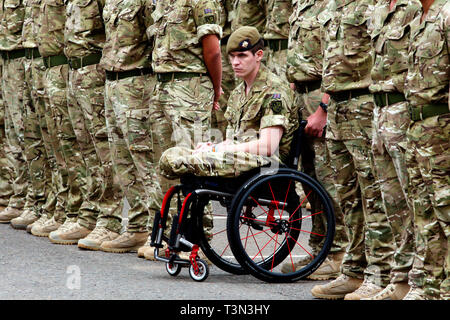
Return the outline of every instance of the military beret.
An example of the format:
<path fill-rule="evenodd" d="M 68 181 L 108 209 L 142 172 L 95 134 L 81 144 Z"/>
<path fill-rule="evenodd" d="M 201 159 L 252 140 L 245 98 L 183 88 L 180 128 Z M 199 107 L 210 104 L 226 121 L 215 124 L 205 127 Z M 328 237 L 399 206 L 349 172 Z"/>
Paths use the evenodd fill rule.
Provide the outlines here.
<path fill-rule="evenodd" d="M 247 26 L 243 26 L 234 31 L 230 36 L 227 45 L 226 50 L 228 54 L 233 51 L 240 51 L 240 52 L 249 50 L 253 48 L 261 39 L 261 37 L 258 31 L 255 27 Z"/>

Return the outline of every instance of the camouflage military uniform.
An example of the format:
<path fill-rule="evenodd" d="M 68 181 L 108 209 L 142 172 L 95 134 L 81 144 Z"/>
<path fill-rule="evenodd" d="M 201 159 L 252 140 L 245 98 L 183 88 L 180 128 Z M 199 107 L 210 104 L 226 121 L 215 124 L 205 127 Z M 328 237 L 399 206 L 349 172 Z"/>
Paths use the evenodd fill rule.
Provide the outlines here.
<path fill-rule="evenodd" d="M 411 23 L 411 39 L 409 51 L 408 71 L 405 86 L 405 94 L 411 106 L 410 112 L 412 121 L 407 133 L 407 143 L 406 160 L 410 181 L 408 194 L 413 206 L 416 237 L 416 258 L 409 276 L 411 285 L 423 289 L 427 298 L 450 299 L 449 265 L 450 205 L 450 127 L 449 94 L 450 64 L 449 58 L 450 46 L 450 6 L 448 1 L 436 0 L 430 7 L 427 15 L 421 24 L 419 17 Z"/>
<path fill-rule="evenodd" d="M 155 94 L 150 100 L 150 119 L 152 124 L 154 139 L 158 139 L 162 151 L 176 145 L 189 148 L 202 141 L 205 135 L 209 136 L 209 132 L 211 124 L 211 115 L 214 93 L 212 81 L 207 74 L 207 70 L 203 58 L 203 51 L 200 41 L 204 35 L 214 34 L 222 38 L 222 29 L 220 25 L 220 6 L 217 0 L 196 0 L 188 2 L 181 0 L 172 0 L 170 1 L 157 1 L 157 6 L 153 15 L 155 24 L 146 31 L 150 36 L 155 36 L 155 45 L 152 57 L 153 68 L 157 74 L 157 82 Z M 157 202 L 161 203 L 162 197 Z"/>
<path fill-rule="evenodd" d="M 243 143 L 251 141 L 257 137 L 260 130 L 268 127 L 281 126 L 284 130 L 279 146 L 279 160 L 284 161 L 288 156 L 293 133 L 298 126 L 297 111 L 294 107 L 293 91 L 278 77 L 261 64 L 259 71 L 249 93 L 245 95 L 245 85 L 242 81 L 231 94 L 227 111 L 225 115 L 228 122 L 227 133 L 227 139 L 236 143 Z M 194 174 L 198 176 L 211 176 L 234 177 L 242 173 L 268 164 L 272 161 L 277 161 L 278 157 L 274 156 L 271 158 L 244 152 L 204 152 L 194 153 L 191 149 L 180 147 L 174 147 L 164 152 L 160 160 L 160 166 L 163 173 L 169 177 L 176 177 L 188 173 Z M 280 109 L 272 107 L 274 101 L 279 101 Z"/>
<path fill-rule="evenodd" d="M 372 147 L 374 158 L 374 170 L 381 190 L 384 208 L 393 233 L 396 247 L 391 275 L 391 283 L 406 282 L 414 259 L 414 236 L 412 211 L 408 208 L 407 199 L 408 176 L 405 163 L 406 133 L 410 120 L 407 109 L 408 104 L 403 94 L 406 74 L 408 64 L 407 53 L 409 41 L 409 23 L 420 10 L 420 3 L 409 0 L 398 0 L 392 10 L 389 9 L 390 1 L 382 1 L 376 4 L 372 17 L 371 35 L 375 52 L 374 65 L 371 72 L 373 82 L 369 88 L 374 94 L 376 104 L 374 110 Z"/>
<path fill-rule="evenodd" d="M 266 0 L 235 0 L 234 5 L 235 18 L 232 21 L 231 28 L 232 32 L 233 32 L 242 26 L 251 26 L 256 27 L 260 34 L 264 34 L 266 25 Z"/>
<path fill-rule="evenodd" d="M 371 150 L 373 109 L 374 105 L 373 97 L 367 88 L 371 82 L 370 73 L 372 65 L 372 56 L 371 43 L 366 24 L 367 19 L 366 12 L 369 5 L 373 5 L 373 0 L 355 1 L 347 1 L 338 0 L 329 2 L 327 8 L 318 16 L 323 28 L 323 63 L 322 90 L 331 96 L 328 112 L 326 140 L 330 155 L 330 163 L 335 173 L 334 178 L 339 202 L 345 216 L 345 222 L 348 227 L 350 238 L 341 268 L 342 273 L 353 278 L 364 278 L 367 283 L 382 287 L 388 285 L 391 262 L 394 250 L 391 230 L 382 207 L 381 195 L 372 170 L 373 158 Z"/>
<path fill-rule="evenodd" d="M 53 141 L 53 148 L 57 162 L 60 175 L 54 182 L 58 183 L 57 192 L 58 202 L 57 206 L 64 209 L 55 211 L 54 219 L 61 223 L 66 220 L 67 224 L 76 220 L 82 202 L 81 189 L 86 182 L 84 178 L 84 173 L 86 169 L 69 116 L 67 102 L 68 66 L 67 59 L 64 54 L 64 28 L 66 20 L 65 12 L 66 8 L 63 0 L 41 0 L 40 15 L 41 22 L 39 30 L 39 52 L 43 58 L 46 69 L 44 77 L 44 85 L 48 99 L 48 104 L 51 117 L 47 120 L 48 129 L 52 136 L 57 136 L 56 141 Z"/>
<path fill-rule="evenodd" d="M 270 70 L 281 77 L 284 80 L 286 80 L 286 64 L 288 43 L 289 31 L 289 18 L 293 11 L 291 1 L 279 0 L 268 0 L 266 6 L 266 23 L 265 32 L 263 36 L 270 50 L 267 59 L 267 65 Z"/>
<path fill-rule="evenodd" d="M 82 189 L 83 198 L 78 217 L 78 223 L 85 228 L 92 229 L 96 226 L 102 226 L 116 233 L 121 231 L 122 197 L 119 185 L 113 179 L 111 156 L 111 151 L 108 140 L 104 105 L 105 71 L 99 65 L 105 38 L 105 31 L 102 16 L 104 1 L 88 0 L 75 0 L 69 2 L 66 7 L 65 42 L 64 52 L 69 62 L 68 86 L 67 95 L 69 116 L 86 166 L 86 182 L 84 190 Z"/>
<path fill-rule="evenodd" d="M 2 89 L 5 108 L 4 119 L 6 138 L 8 149 L 7 155 L 11 168 L 13 168 L 13 194 L 10 198 L 8 207 L 19 209 L 24 208 L 28 184 L 28 173 L 27 166 L 24 155 L 24 129 L 23 118 L 24 114 L 23 103 L 23 93 L 25 89 L 25 73 L 24 69 L 25 53 L 22 42 L 22 30 L 25 10 L 24 5 L 22 0 L 2 0 L 0 8 L 2 18 L 0 27 L 1 31 L 0 40 L 0 49 L 3 59 Z"/>
<path fill-rule="evenodd" d="M 290 83 L 295 83 L 296 89 L 296 103 L 300 108 L 304 120 L 318 109 L 323 94 L 320 90 L 322 73 L 322 57 L 320 33 L 320 25 L 317 17 L 324 8 L 327 2 L 320 0 L 295 0 L 293 4 L 293 13 L 290 18 L 290 28 L 289 45 L 287 56 L 286 76 Z M 329 164 L 329 157 L 324 138 L 307 137 L 307 144 L 304 148 L 302 156 L 302 166 L 303 171 L 318 179 L 326 189 L 334 203 L 336 222 L 336 232 L 331 252 L 344 252 L 348 241 L 342 212 L 336 200 L 336 191 L 333 181 L 333 173 Z M 315 219 L 317 231 L 323 229 L 321 220 Z M 318 244 L 310 243 L 314 248 L 319 249 Z M 313 209 L 313 213 L 319 211 Z"/>
<path fill-rule="evenodd" d="M 146 232 L 149 215 L 149 208 L 160 209 L 154 202 L 154 198 L 163 196 L 159 192 L 156 197 L 152 194 L 158 181 L 153 163 L 152 131 L 150 128 L 148 104 L 154 90 L 155 82 L 154 76 L 150 66 L 152 46 L 146 35 L 146 28 L 152 24 L 151 13 L 154 7 L 152 1 L 143 0 L 123 1 L 106 1 L 103 11 L 103 18 L 105 25 L 106 39 L 100 64 L 106 71 L 105 96 L 105 113 L 114 170 L 123 193 L 126 197 L 131 207 L 128 213 L 128 231 L 133 233 L 140 232 Z"/>

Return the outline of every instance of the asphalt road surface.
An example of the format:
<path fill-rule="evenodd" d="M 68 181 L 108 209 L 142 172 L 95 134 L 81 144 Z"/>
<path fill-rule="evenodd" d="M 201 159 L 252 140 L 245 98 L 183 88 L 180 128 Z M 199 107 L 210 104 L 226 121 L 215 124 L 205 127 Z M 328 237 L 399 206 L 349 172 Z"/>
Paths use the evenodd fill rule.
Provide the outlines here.
<path fill-rule="evenodd" d="M 313 285 L 324 282 L 310 281 L 301 281 L 291 284 L 270 284 L 262 282 L 250 275 L 240 276 L 229 274 L 213 266 L 210 269 L 210 276 L 203 282 L 195 282 L 189 277 L 188 269 L 184 268 L 176 278 L 167 273 L 164 263 L 145 260 L 137 257 L 137 253 L 120 254 L 83 250 L 74 245 L 61 245 L 53 244 L 46 238 L 32 236 L 25 231 L 13 229 L 9 224 L 0 224 L 0 300 L 55 300 L 157 300 L 161 299 L 178 300 L 310 300 L 315 298 L 309 293 Z"/>

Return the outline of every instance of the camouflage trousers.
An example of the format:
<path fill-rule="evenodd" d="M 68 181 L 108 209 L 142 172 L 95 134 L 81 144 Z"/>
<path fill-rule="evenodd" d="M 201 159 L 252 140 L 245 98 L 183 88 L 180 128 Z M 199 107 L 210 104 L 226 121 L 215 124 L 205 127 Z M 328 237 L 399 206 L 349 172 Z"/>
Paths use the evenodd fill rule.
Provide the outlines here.
<path fill-rule="evenodd" d="M 50 179 L 46 181 L 46 190 L 48 190 L 46 201 L 42 206 L 42 215 L 46 215 L 49 218 L 55 218 L 58 222 L 63 222 L 65 218 L 65 208 L 67 200 L 68 187 L 67 184 L 67 172 L 63 155 L 62 156 L 55 120 L 47 92 L 45 79 L 46 73 L 46 68 L 42 58 L 34 58 L 33 61 L 34 70 L 33 77 L 34 90 L 39 100 L 43 102 L 36 105 L 39 118 L 42 139 L 46 154 L 50 172 Z"/>
<path fill-rule="evenodd" d="M 3 99 L 2 88 L 2 70 L 3 60 L 0 59 L 0 206 L 4 207 L 8 207 L 9 199 L 13 195 L 12 182 L 12 175 L 13 171 L 8 161 L 7 156 L 8 149 L 7 148 L 5 129 L 5 118 L 4 120 L 5 112 L 5 105 Z"/>
<path fill-rule="evenodd" d="M 371 148 L 372 140 L 372 122 L 374 103 L 372 95 L 365 95 L 348 100 L 337 102 L 331 99 L 328 111 L 326 141 L 330 157 L 330 165 L 334 172 L 334 182 L 337 193 L 337 198 L 344 215 L 344 219 L 349 235 L 349 243 L 341 267 L 341 272 L 355 278 L 364 278 L 381 286 L 386 286 L 390 281 L 390 274 L 394 250 L 392 233 L 382 205 L 380 189 L 373 174 L 373 157 Z"/>
<path fill-rule="evenodd" d="M 408 281 L 408 273 L 412 266 L 415 250 L 414 241 L 413 215 L 407 203 L 408 174 L 406 168 L 405 152 L 406 150 L 406 132 L 410 122 L 407 102 L 401 102 L 393 105 L 382 107 L 374 107 L 372 148 L 374 157 L 374 170 L 382 195 L 384 209 L 392 231 L 396 249 L 393 258 L 394 258 L 391 273 L 391 283 Z"/>
<path fill-rule="evenodd" d="M 24 110 L 23 97 L 25 89 L 25 77 L 24 62 L 26 58 L 3 60 L 2 85 L 3 99 L 5 107 L 4 119 L 6 139 L 8 145 L 7 150 L 7 156 L 10 167 L 13 169 L 12 180 L 13 195 L 9 198 L 9 206 L 18 209 L 24 209 L 25 201 L 28 185 L 28 174 L 27 165 L 24 155 Z"/>
<path fill-rule="evenodd" d="M 194 150 L 182 147 L 173 147 L 163 152 L 159 163 L 162 174 L 168 178 L 176 178 L 185 174 L 192 174 L 198 176 L 207 176 L 236 177 L 243 173 L 255 168 L 261 167 L 271 163 L 271 159 L 266 157 L 244 152 L 194 152 Z"/>
<path fill-rule="evenodd" d="M 411 285 L 422 288 L 428 296 L 436 298 L 450 299 L 450 280 L 449 275 L 450 257 L 449 253 L 450 219 L 450 114 L 445 114 L 428 118 L 422 121 L 412 122 L 407 132 L 407 140 L 406 163 L 410 180 L 408 195 L 413 207 L 416 243 L 416 256 L 409 277 Z"/>
<path fill-rule="evenodd" d="M 105 79 L 105 71 L 96 64 L 76 69 L 69 68 L 67 96 L 68 113 L 85 166 L 84 171 L 78 174 L 86 181 L 81 187 L 82 203 L 79 210 L 78 223 L 87 228 L 92 229 L 96 226 L 104 227 L 114 232 L 120 232 L 122 225 L 123 196 L 118 181 L 114 181 L 114 176 L 112 170 L 111 149 L 109 145 L 106 123 L 104 101 Z"/>
<path fill-rule="evenodd" d="M 154 91 L 155 81 L 155 75 L 143 75 L 112 81 L 106 79 L 105 90 L 105 114 L 114 173 L 123 193 L 126 197 L 130 206 L 128 213 L 128 232 L 143 232 L 148 230 L 147 224 L 152 225 L 154 211 L 159 210 L 162 204 L 157 201 L 162 197 L 154 164 L 152 137 L 154 133 L 151 129 L 151 124 L 149 120 L 149 101 Z"/>
<path fill-rule="evenodd" d="M 45 88 L 49 101 L 49 106 L 55 125 L 57 137 L 57 143 L 55 143 L 55 150 L 62 158 L 56 157 L 60 167 L 66 170 L 61 172 L 63 183 L 61 189 L 62 193 L 66 184 L 67 192 L 65 207 L 65 217 L 57 217 L 61 223 L 65 218 L 74 218 L 78 217 L 80 207 L 83 201 L 81 191 L 86 183 L 86 165 L 82 157 L 80 148 L 70 119 L 67 98 L 68 74 L 68 64 L 46 68 L 45 79 Z"/>
<path fill-rule="evenodd" d="M 309 137 L 305 135 L 305 143 L 302 147 L 302 151 L 300 165 L 299 169 L 318 180 L 327 191 L 333 203 L 336 222 L 334 240 L 330 252 L 344 252 L 348 243 L 348 237 L 344 220 L 344 216 L 337 200 L 336 190 L 333 178 L 333 171 L 330 166 L 330 161 L 327 146 L 324 138 Z M 320 88 L 311 92 L 303 94 L 296 94 L 296 104 L 299 106 L 302 113 L 302 118 L 305 119 L 316 111 L 321 101 L 322 95 Z M 325 229 L 324 220 L 313 217 L 314 228 L 318 234 Z M 310 245 L 314 252 L 318 252 L 323 244 L 314 242 L 319 238 L 311 237 L 311 241 Z M 311 199 L 311 204 L 312 212 L 318 212 L 320 203 L 317 199 Z"/>
<path fill-rule="evenodd" d="M 48 160 L 42 137 L 40 115 L 39 113 L 43 108 L 44 99 L 38 94 L 38 90 L 42 90 L 43 63 L 42 59 L 26 59 L 24 63 L 25 77 L 25 83 L 26 85 L 23 98 L 24 104 L 24 154 L 28 165 L 29 177 L 28 189 L 24 208 L 34 208 L 34 212 L 37 217 L 41 215 L 42 208 L 49 194 L 49 187 L 51 183 L 51 174 Z"/>

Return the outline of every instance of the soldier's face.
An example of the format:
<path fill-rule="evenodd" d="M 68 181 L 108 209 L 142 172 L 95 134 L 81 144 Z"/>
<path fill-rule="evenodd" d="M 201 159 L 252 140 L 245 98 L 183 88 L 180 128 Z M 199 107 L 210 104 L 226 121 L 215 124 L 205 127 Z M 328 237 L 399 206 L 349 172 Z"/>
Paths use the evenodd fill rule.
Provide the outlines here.
<path fill-rule="evenodd" d="M 263 50 L 258 50 L 254 55 L 251 51 L 237 52 L 233 52 L 229 53 L 229 57 L 231 65 L 235 74 L 239 78 L 246 79 L 249 75 L 253 74 L 258 67 L 263 55 Z"/>

